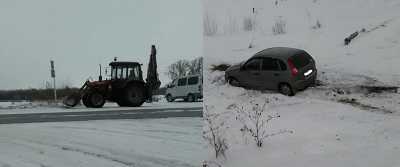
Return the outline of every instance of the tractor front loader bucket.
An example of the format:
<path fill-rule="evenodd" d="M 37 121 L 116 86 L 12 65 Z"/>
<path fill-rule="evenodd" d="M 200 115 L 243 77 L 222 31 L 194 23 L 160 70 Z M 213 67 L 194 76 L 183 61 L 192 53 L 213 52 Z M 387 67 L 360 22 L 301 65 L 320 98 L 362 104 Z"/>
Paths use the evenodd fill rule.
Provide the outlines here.
<path fill-rule="evenodd" d="M 70 95 L 66 96 L 63 100 L 63 104 L 68 107 L 74 107 L 80 102 L 82 95 L 83 90 L 85 89 L 89 81 L 86 81 L 82 87 L 80 88 L 78 92 L 75 92 Z"/>

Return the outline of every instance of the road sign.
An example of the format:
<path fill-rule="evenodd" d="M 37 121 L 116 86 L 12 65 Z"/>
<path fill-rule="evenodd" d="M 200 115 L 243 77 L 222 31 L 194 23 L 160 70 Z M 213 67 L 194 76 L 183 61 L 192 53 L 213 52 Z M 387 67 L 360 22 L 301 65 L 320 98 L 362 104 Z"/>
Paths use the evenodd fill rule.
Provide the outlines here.
<path fill-rule="evenodd" d="M 50 61 L 51 67 L 51 77 L 54 78 L 55 78 L 55 74 L 54 65 L 54 61 L 52 60 Z"/>
<path fill-rule="evenodd" d="M 57 99 L 56 86 L 55 74 L 54 65 L 54 61 L 52 60 L 50 60 L 51 70 L 51 76 L 53 79 L 53 84 L 54 88 L 53 86 L 54 90 L 54 100 L 56 103 Z"/>

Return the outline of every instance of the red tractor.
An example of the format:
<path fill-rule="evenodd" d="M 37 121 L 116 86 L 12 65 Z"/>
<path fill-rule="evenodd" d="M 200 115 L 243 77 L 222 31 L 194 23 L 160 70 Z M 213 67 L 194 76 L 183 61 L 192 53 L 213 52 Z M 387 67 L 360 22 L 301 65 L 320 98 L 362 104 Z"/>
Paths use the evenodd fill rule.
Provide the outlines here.
<path fill-rule="evenodd" d="M 137 107 L 142 105 L 147 100 L 151 100 L 152 96 L 152 91 L 158 89 L 160 85 L 158 78 L 156 62 L 156 50 L 154 44 L 151 49 L 151 52 L 146 82 L 143 79 L 141 67 L 141 64 L 137 62 L 121 62 L 115 61 L 110 63 L 111 71 L 111 79 L 102 80 L 101 73 L 98 81 L 86 81 L 79 91 L 65 98 L 63 104 L 69 107 L 73 107 L 77 105 L 81 99 L 83 104 L 87 107 L 94 108 L 100 108 L 108 101 L 116 102 L 119 106 L 128 107 Z"/>

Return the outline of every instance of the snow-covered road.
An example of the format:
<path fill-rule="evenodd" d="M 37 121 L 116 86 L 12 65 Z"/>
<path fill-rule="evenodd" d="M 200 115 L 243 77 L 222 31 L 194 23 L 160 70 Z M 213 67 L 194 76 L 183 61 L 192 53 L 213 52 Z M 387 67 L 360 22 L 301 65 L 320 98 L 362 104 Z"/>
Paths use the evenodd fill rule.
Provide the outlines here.
<path fill-rule="evenodd" d="M 48 113 L 71 112 L 78 112 L 101 111 L 108 111 L 123 110 L 128 111 L 148 109 L 160 109 L 179 108 L 183 108 L 202 107 L 203 102 L 194 102 L 194 103 L 179 101 L 174 102 L 161 102 L 145 103 L 140 107 L 120 107 L 115 103 L 107 102 L 103 108 L 86 108 L 85 106 L 81 105 L 71 108 L 67 108 L 62 106 L 61 104 L 57 105 L 49 104 L 42 102 L 0 102 L 0 114 L 17 114 L 40 113 Z"/>
<path fill-rule="evenodd" d="M 201 135 L 202 122 L 200 118 L 170 118 L 166 119 L 158 119 L 111 121 L 96 121 L 53 123 L 27 124 L 0 125 L 0 167 L 48 167 L 52 166 L 63 167 L 79 166 L 86 167 L 113 167 L 111 166 L 120 167 L 128 166 L 139 167 L 182 167 L 199 166 L 206 155 Z"/>

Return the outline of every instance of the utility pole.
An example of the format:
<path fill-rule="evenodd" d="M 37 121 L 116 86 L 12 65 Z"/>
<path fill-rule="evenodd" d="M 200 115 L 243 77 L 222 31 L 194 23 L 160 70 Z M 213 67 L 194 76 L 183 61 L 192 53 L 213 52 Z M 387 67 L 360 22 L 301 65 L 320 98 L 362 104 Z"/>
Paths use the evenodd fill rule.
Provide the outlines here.
<path fill-rule="evenodd" d="M 256 11 L 254 7 L 252 8 L 252 12 L 253 20 L 252 18 L 251 23 L 252 27 L 251 32 L 252 30 L 251 35 L 252 35 L 250 43 L 248 47 L 248 48 L 252 48 L 254 47 L 253 44 L 255 36 L 254 32 L 255 34 L 256 15 Z"/>
<path fill-rule="evenodd" d="M 57 100 L 56 85 L 55 73 L 54 66 L 54 61 L 52 60 L 50 60 L 51 70 L 51 76 L 53 79 L 54 96 L 54 101 L 56 104 Z"/>

